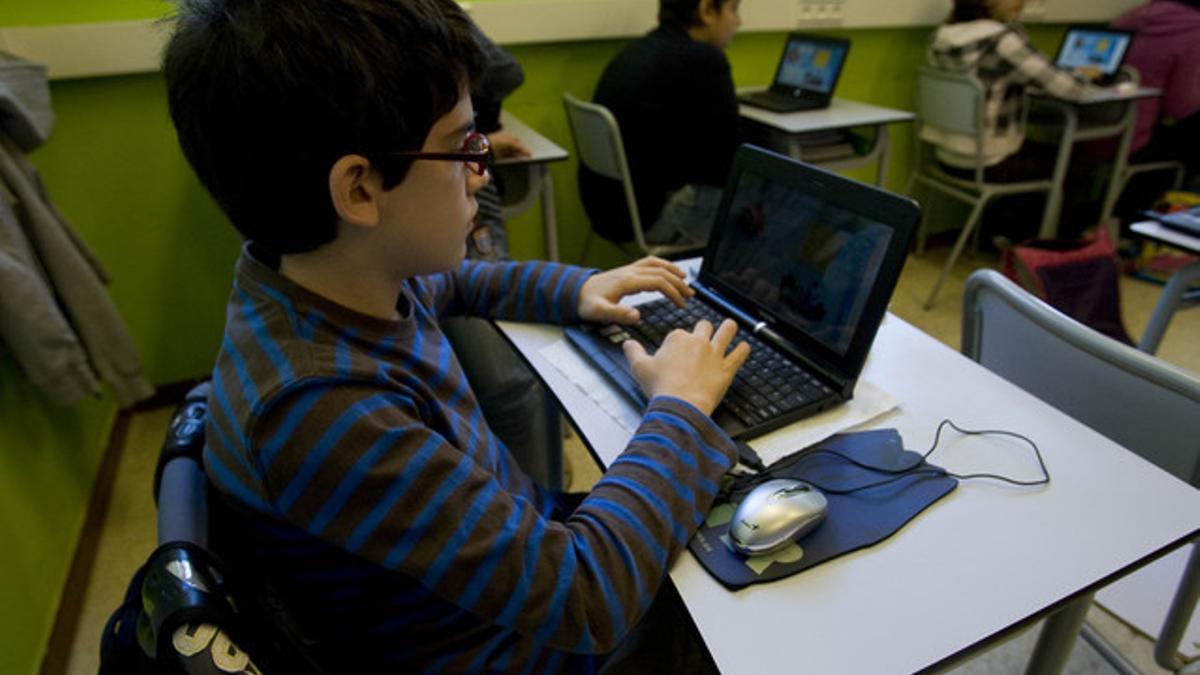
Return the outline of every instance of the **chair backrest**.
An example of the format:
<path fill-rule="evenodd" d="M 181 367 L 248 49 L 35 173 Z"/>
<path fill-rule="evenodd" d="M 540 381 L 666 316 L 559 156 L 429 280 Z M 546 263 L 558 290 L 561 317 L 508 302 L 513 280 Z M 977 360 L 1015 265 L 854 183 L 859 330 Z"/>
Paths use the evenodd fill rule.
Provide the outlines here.
<path fill-rule="evenodd" d="M 930 66 L 923 66 L 918 70 L 917 85 L 917 115 L 921 124 L 930 125 L 948 132 L 966 135 L 976 135 L 983 128 L 985 92 L 982 82 L 968 73 L 951 72 Z"/>
<path fill-rule="evenodd" d="M 979 270 L 968 279 L 964 290 L 962 350 L 968 357 L 1183 480 L 1200 487 L 1200 378 L 1093 330 L 1064 315 L 993 270 Z"/>
<path fill-rule="evenodd" d="M 643 251 L 649 250 L 644 237 L 631 177 L 617 120 L 607 108 L 601 105 L 581 100 L 568 93 L 564 93 L 563 102 L 578 158 L 581 164 L 596 174 L 619 182 L 622 187 L 636 244 Z"/>

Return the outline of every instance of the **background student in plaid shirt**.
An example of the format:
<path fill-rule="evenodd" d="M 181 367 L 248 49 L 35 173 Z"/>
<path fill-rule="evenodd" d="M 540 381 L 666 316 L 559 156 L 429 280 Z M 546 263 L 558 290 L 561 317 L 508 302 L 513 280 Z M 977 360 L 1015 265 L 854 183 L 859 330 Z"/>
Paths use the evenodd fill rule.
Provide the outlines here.
<path fill-rule="evenodd" d="M 1081 100 L 1092 87 L 1081 75 L 1057 67 L 1030 43 L 1022 27 L 1014 22 L 1024 6 L 1024 0 L 956 0 L 950 16 L 937 30 L 928 51 L 929 63 L 944 70 L 971 73 L 984 84 L 986 99 L 984 123 L 983 153 L 987 179 L 993 181 L 1014 181 L 1048 176 L 1053 163 L 1055 146 L 1026 142 L 1021 110 L 1022 100 L 1028 86 L 1041 89 L 1051 96 L 1067 100 Z M 972 177 L 975 164 L 975 136 L 952 133 L 926 124 L 922 129 L 922 138 L 937 145 L 937 157 L 950 171 Z"/>

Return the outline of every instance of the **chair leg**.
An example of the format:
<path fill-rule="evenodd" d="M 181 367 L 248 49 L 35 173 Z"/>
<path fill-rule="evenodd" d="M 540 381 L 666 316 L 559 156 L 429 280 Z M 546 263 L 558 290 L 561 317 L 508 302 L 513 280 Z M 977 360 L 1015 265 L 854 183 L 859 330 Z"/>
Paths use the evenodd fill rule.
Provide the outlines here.
<path fill-rule="evenodd" d="M 916 243 L 914 255 L 919 257 L 924 254 L 928 232 L 928 220 L 926 214 L 926 209 L 922 208 L 916 236 Z M 904 194 L 915 199 L 913 189 L 917 182 L 918 174 L 918 170 L 914 169 L 910 175 L 905 188 Z"/>
<path fill-rule="evenodd" d="M 923 307 L 926 311 L 932 308 L 940 291 L 961 253 L 968 238 L 970 238 L 973 230 L 980 219 L 986 199 L 981 198 L 974 206 L 962 231 L 957 239 L 949 257 L 942 269 Z"/>
<path fill-rule="evenodd" d="M 579 265 L 586 265 L 587 261 L 587 257 L 590 251 L 591 244 L 595 235 L 595 230 L 589 227 L 586 234 L 580 258 Z"/>

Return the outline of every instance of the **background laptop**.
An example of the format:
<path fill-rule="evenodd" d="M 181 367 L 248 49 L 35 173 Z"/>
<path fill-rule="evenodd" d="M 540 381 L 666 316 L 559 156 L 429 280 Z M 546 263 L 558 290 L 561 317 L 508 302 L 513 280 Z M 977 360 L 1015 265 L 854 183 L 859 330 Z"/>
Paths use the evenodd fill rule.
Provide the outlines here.
<path fill-rule="evenodd" d="M 743 145 L 737 152 L 698 277 L 692 284 L 697 292 L 684 312 L 665 300 L 639 306 L 643 319 L 637 326 L 591 325 L 566 328 L 567 340 L 639 406 L 647 401 L 632 375 L 621 348 L 623 340 L 638 339 L 652 351 L 672 327 L 691 328 L 697 318 L 734 318 L 740 325 L 738 339 L 751 342 L 752 355 L 712 417 L 734 438 L 751 438 L 850 399 L 900 273 L 919 214 L 919 207 L 911 200 L 750 145 Z"/>
<path fill-rule="evenodd" d="M 1073 26 L 1068 28 L 1061 43 L 1055 63 L 1060 68 L 1076 71 L 1082 70 L 1081 74 L 1090 75 L 1093 82 L 1099 85 L 1107 85 L 1113 83 L 1125 59 L 1132 41 L 1132 32 L 1106 28 L 1096 28 L 1081 26 Z"/>
<path fill-rule="evenodd" d="M 767 90 L 740 95 L 738 99 L 747 104 L 778 112 L 787 112 L 828 107 L 829 103 L 848 54 L 850 45 L 849 40 L 801 33 L 791 33 L 788 37 L 772 84 Z"/>

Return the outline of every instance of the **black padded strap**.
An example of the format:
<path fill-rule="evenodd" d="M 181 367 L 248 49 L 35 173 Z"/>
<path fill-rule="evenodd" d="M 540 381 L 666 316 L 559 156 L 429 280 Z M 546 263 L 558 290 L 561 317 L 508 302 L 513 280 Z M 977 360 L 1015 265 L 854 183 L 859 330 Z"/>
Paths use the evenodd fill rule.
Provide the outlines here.
<path fill-rule="evenodd" d="M 207 397 L 210 386 L 208 382 L 204 382 L 190 390 L 181 404 L 177 407 L 172 419 L 157 462 L 153 486 L 155 503 L 157 503 L 163 471 L 166 465 L 178 457 L 187 457 L 202 465 L 202 454 L 204 443 L 204 432 L 207 416 Z"/>

